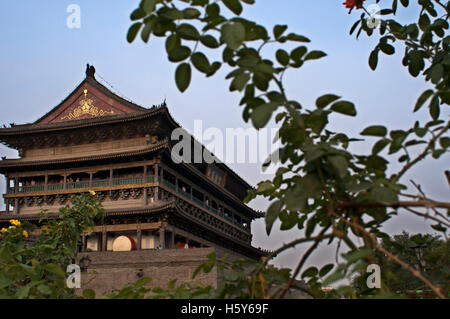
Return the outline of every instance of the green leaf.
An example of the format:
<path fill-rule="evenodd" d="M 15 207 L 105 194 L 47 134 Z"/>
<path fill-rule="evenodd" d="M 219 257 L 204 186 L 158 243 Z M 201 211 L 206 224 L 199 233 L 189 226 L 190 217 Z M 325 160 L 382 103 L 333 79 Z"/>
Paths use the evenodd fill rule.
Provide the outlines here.
<path fill-rule="evenodd" d="M 275 25 L 273 29 L 273 33 L 276 40 L 277 39 L 287 30 L 288 26 L 286 25 Z"/>
<path fill-rule="evenodd" d="M 450 146 L 450 138 L 448 137 L 441 137 L 439 141 L 440 145 L 444 148 L 449 148 Z"/>
<path fill-rule="evenodd" d="M 351 264 L 357 261 L 365 258 L 372 254 L 372 251 L 368 249 L 364 248 L 349 253 L 343 256 L 347 260 L 348 264 Z"/>
<path fill-rule="evenodd" d="M 191 60 L 194 66 L 201 72 L 207 74 L 210 72 L 211 68 L 211 66 L 207 58 L 204 54 L 200 52 L 196 52 L 191 56 Z"/>
<path fill-rule="evenodd" d="M 278 103 L 272 102 L 268 102 L 270 103 L 263 104 L 256 107 L 251 114 L 252 123 L 256 129 L 259 129 L 265 126 L 270 119 L 272 115 L 272 114 L 278 106 Z"/>
<path fill-rule="evenodd" d="M 305 270 L 302 274 L 302 278 L 311 277 L 315 277 L 319 272 L 317 268 L 315 267 L 309 267 L 309 268 Z"/>
<path fill-rule="evenodd" d="M 171 34 L 173 35 L 168 36 L 165 43 L 166 52 L 170 55 L 171 52 L 176 48 L 177 48 L 181 47 L 181 43 L 180 38 L 175 34 Z M 188 57 L 190 53 L 190 49 L 189 52 Z"/>
<path fill-rule="evenodd" d="M 229 48 L 233 50 L 236 50 L 241 46 L 245 39 L 245 28 L 241 23 L 237 22 L 232 22 L 223 25 L 221 31 L 222 38 Z"/>
<path fill-rule="evenodd" d="M 141 33 L 141 38 L 146 44 L 148 41 L 150 36 L 153 29 L 154 23 L 155 25 L 155 20 L 154 16 L 151 16 L 146 22 L 145 20 L 145 25 Z"/>
<path fill-rule="evenodd" d="M 65 278 L 66 277 L 66 273 L 63 270 L 58 264 L 53 263 L 49 263 L 45 265 L 44 268 L 51 273 L 52 273 L 56 275 L 61 278 Z"/>
<path fill-rule="evenodd" d="M 141 27 L 142 27 L 143 23 L 141 22 L 136 22 L 138 23 L 134 23 L 129 29 L 127 35 L 127 40 L 129 43 L 133 42 L 136 37 L 137 34 Z"/>
<path fill-rule="evenodd" d="M 395 53 L 395 50 L 393 46 L 389 44 L 385 43 L 380 43 L 379 46 L 382 52 L 383 52 L 388 55 L 391 55 Z"/>
<path fill-rule="evenodd" d="M 301 47 L 298 47 L 291 52 L 291 59 L 297 63 L 301 61 L 302 57 L 306 54 L 307 50 L 308 49 L 304 46 L 299 46 Z"/>
<path fill-rule="evenodd" d="M 437 120 L 439 118 L 440 112 L 439 99 L 438 95 L 435 95 L 432 99 L 429 106 L 429 111 L 431 116 L 433 120 Z"/>
<path fill-rule="evenodd" d="M 232 82 L 230 87 L 230 91 L 235 91 L 233 90 L 241 91 L 243 90 L 250 79 L 250 75 L 247 73 L 240 73 L 240 74 L 236 76 L 234 80 Z"/>
<path fill-rule="evenodd" d="M 275 221 L 278 217 L 280 213 L 281 207 L 282 209 L 283 203 L 279 200 L 277 200 L 270 205 L 267 211 L 265 216 L 266 228 L 267 235 L 270 235 L 271 230 Z"/>
<path fill-rule="evenodd" d="M 288 53 L 284 50 L 280 49 L 276 51 L 276 58 L 279 63 L 284 66 L 288 65 L 289 63 L 290 57 Z"/>
<path fill-rule="evenodd" d="M 382 126 L 371 126 L 366 128 L 359 134 L 366 136 L 377 136 L 382 137 L 386 136 L 387 132 L 387 131 L 386 127 Z"/>
<path fill-rule="evenodd" d="M 155 9 L 156 4 L 157 0 L 143 0 L 142 3 L 142 7 L 147 14 L 152 14 Z"/>
<path fill-rule="evenodd" d="M 182 39 L 191 40 L 198 40 L 200 37 L 200 35 L 197 29 L 193 26 L 189 24 L 185 23 L 180 25 L 179 25 L 177 29 L 177 33 Z"/>
<path fill-rule="evenodd" d="M 324 266 L 320 269 L 319 275 L 320 277 L 324 277 L 326 275 L 333 269 L 334 265 L 332 264 L 328 264 Z"/>
<path fill-rule="evenodd" d="M 332 156 L 328 157 L 328 160 L 331 165 L 336 171 L 338 176 L 341 178 L 345 177 L 347 175 L 348 163 L 347 159 L 346 158 L 342 156 L 336 155 L 337 156 Z"/>
<path fill-rule="evenodd" d="M 214 37 L 210 35 L 203 35 L 200 40 L 202 44 L 209 48 L 217 48 L 220 46 L 218 42 L 215 37 Z"/>
<path fill-rule="evenodd" d="M 238 15 L 240 15 L 241 14 L 243 9 L 241 3 L 240 4 L 239 0 L 223 0 L 224 5 L 235 14 Z"/>
<path fill-rule="evenodd" d="M 357 113 L 355 107 L 353 103 L 346 101 L 335 102 L 331 107 L 331 110 L 335 112 L 351 116 L 356 116 Z"/>
<path fill-rule="evenodd" d="M 303 42 L 307 43 L 310 42 L 310 38 L 309 40 L 307 37 L 295 34 L 296 33 L 290 33 L 286 38 L 287 40 L 292 41 L 299 42 Z"/>
<path fill-rule="evenodd" d="M 430 97 L 433 93 L 433 90 L 429 89 L 422 93 L 421 95 L 418 99 L 414 108 L 414 112 L 418 111 L 423 105 Z"/>
<path fill-rule="evenodd" d="M 331 103 L 339 99 L 341 97 L 333 94 L 328 94 L 320 97 L 316 100 L 316 106 L 319 108 L 324 108 Z"/>
<path fill-rule="evenodd" d="M 186 46 L 176 46 L 176 47 L 172 49 L 169 53 L 169 57 L 168 57 L 171 62 L 180 62 L 185 60 L 190 56 L 191 52 L 190 48 Z"/>
<path fill-rule="evenodd" d="M 398 200 L 396 191 L 393 190 L 385 187 L 378 186 L 374 186 L 370 191 L 370 197 L 371 201 L 386 205 L 389 205 L 396 204 Z"/>
<path fill-rule="evenodd" d="M 369 57 L 369 65 L 372 70 L 375 70 L 377 66 L 378 62 L 378 54 L 379 50 L 377 49 L 376 49 L 372 51 Z"/>
<path fill-rule="evenodd" d="M 178 89 L 182 92 L 184 92 L 189 86 L 191 79 L 191 69 L 190 64 L 186 63 L 182 63 L 177 67 L 176 72 L 176 82 Z"/>
<path fill-rule="evenodd" d="M 326 53 L 325 53 L 321 51 L 311 51 L 306 55 L 304 60 L 312 60 L 319 59 L 326 56 Z"/>
<path fill-rule="evenodd" d="M 143 18 L 147 15 L 144 9 L 142 8 L 137 8 L 131 13 L 130 18 L 133 21 L 139 20 Z"/>
<path fill-rule="evenodd" d="M 437 225 L 431 225 L 432 228 L 436 230 L 441 232 L 446 233 L 447 230 L 448 229 L 440 224 L 435 224 Z"/>

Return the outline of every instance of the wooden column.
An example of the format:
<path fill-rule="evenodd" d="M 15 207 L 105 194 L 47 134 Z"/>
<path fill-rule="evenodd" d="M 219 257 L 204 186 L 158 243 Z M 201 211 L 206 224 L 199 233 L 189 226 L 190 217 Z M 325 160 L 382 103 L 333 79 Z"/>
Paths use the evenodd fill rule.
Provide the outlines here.
<path fill-rule="evenodd" d="M 67 187 L 67 176 L 65 173 L 64 178 L 63 185 L 63 189 L 66 189 Z"/>
<path fill-rule="evenodd" d="M 159 230 L 159 245 L 161 249 L 165 249 L 165 228 L 163 225 Z"/>
<path fill-rule="evenodd" d="M 45 175 L 44 190 L 44 191 L 48 191 L 48 175 Z"/>
<path fill-rule="evenodd" d="M 144 188 L 144 196 L 143 194 L 144 200 L 144 206 L 147 206 L 148 204 L 148 189 L 146 188 Z M 144 165 L 143 174 L 143 182 L 144 184 L 147 183 L 147 165 Z"/>
<path fill-rule="evenodd" d="M 175 248 L 175 233 L 173 229 L 172 228 L 171 235 L 171 247 L 169 248 Z"/>
<path fill-rule="evenodd" d="M 92 172 L 88 173 L 90 174 L 89 185 L 89 187 L 92 187 L 93 175 L 93 173 Z"/>
<path fill-rule="evenodd" d="M 112 186 L 113 182 L 113 170 L 114 169 L 110 168 L 110 175 L 109 186 Z"/>
<path fill-rule="evenodd" d="M 137 245 L 136 249 L 139 250 L 143 249 L 142 248 L 142 232 L 140 228 L 138 228 L 137 231 Z"/>
<path fill-rule="evenodd" d="M 6 199 L 5 202 L 6 213 L 8 214 L 10 210 L 10 206 L 9 202 L 10 203 L 9 199 Z"/>
<path fill-rule="evenodd" d="M 158 176 L 159 178 L 158 171 L 158 164 L 155 164 L 154 167 L 154 176 L 155 182 L 156 182 L 160 183 L 159 182 Z M 153 200 L 156 201 L 159 199 L 159 187 L 155 187 L 154 198 Z"/>
<path fill-rule="evenodd" d="M 102 235 L 102 249 L 100 250 L 105 251 L 107 250 L 107 233 L 105 228 L 103 228 Z"/>
<path fill-rule="evenodd" d="M 19 198 L 15 198 L 14 214 L 17 214 L 18 215 L 20 211 L 19 204 Z"/>
<path fill-rule="evenodd" d="M 14 193 L 18 193 L 19 187 L 19 181 L 17 176 L 14 180 Z"/>

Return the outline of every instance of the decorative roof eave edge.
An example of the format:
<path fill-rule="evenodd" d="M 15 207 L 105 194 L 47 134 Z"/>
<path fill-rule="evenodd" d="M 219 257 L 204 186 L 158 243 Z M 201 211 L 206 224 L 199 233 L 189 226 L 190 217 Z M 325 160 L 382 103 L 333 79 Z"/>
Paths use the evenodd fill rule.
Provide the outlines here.
<path fill-rule="evenodd" d="M 166 209 L 173 208 L 176 206 L 172 203 L 161 205 L 160 206 L 144 208 L 118 209 L 105 209 L 105 217 L 111 216 L 122 215 L 129 215 L 147 213 L 153 213 L 162 211 Z M 47 218 L 54 218 L 52 219 L 58 218 L 61 214 L 58 212 L 50 212 L 52 213 L 47 213 L 41 216 L 38 214 L 21 215 L 13 214 L 0 214 L 0 222 L 7 221 L 11 219 L 24 220 L 38 220 L 42 218 L 42 217 Z"/>
<path fill-rule="evenodd" d="M 162 140 L 162 141 L 152 146 L 152 147 L 140 150 L 123 152 L 118 153 L 99 155 L 94 155 L 85 157 L 71 158 L 49 160 L 37 161 L 30 161 L 26 162 L 24 161 L 18 161 L 18 159 L 8 159 L 0 161 L 0 168 L 15 167 L 28 166 L 45 165 L 54 164 L 58 164 L 70 162 L 78 162 L 94 160 L 100 160 L 102 159 L 113 158 L 131 156 L 144 154 L 153 152 L 168 147 L 168 140 Z"/>
<path fill-rule="evenodd" d="M 100 125 L 105 125 L 138 120 L 143 119 L 157 115 L 160 113 L 164 113 L 165 106 L 164 104 L 159 106 L 155 106 L 143 112 L 124 113 L 124 114 L 113 115 L 77 120 L 43 124 L 31 124 L 15 125 L 14 127 L 4 128 L 0 128 L 0 136 L 11 136 L 37 133 L 53 131 L 59 131 L 75 129 Z"/>

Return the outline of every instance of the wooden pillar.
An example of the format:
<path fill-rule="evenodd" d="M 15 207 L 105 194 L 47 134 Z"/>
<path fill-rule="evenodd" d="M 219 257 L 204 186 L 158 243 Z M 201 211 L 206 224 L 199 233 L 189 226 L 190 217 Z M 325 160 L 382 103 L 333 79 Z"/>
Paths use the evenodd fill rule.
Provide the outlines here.
<path fill-rule="evenodd" d="M 45 175 L 44 190 L 44 191 L 48 191 L 48 175 Z"/>
<path fill-rule="evenodd" d="M 113 170 L 114 169 L 110 168 L 110 175 L 109 186 L 112 186 L 113 184 Z"/>
<path fill-rule="evenodd" d="M 165 249 L 165 228 L 163 225 L 159 230 L 159 245 L 161 249 Z"/>
<path fill-rule="evenodd" d="M 10 203 L 9 199 L 5 199 L 6 213 L 8 214 L 10 210 Z"/>
<path fill-rule="evenodd" d="M 171 237 L 171 242 L 170 246 L 172 246 L 169 248 L 175 248 L 175 233 L 173 229 L 172 228 Z"/>
<path fill-rule="evenodd" d="M 15 177 L 14 184 L 14 193 L 18 193 L 19 187 L 19 181 L 18 177 Z"/>
<path fill-rule="evenodd" d="M 92 187 L 93 175 L 93 173 L 92 172 L 88 173 L 90 174 L 89 185 L 89 187 Z"/>
<path fill-rule="evenodd" d="M 137 231 L 137 245 L 136 249 L 139 250 L 143 249 L 142 248 L 142 232 L 140 228 L 138 228 Z"/>
<path fill-rule="evenodd" d="M 148 189 L 146 188 L 144 188 L 144 206 L 147 206 L 148 204 Z M 147 183 L 147 165 L 144 165 L 143 174 L 143 182 L 144 184 Z"/>
<path fill-rule="evenodd" d="M 159 183 L 158 166 L 158 164 L 155 164 L 154 167 L 154 181 Z M 154 198 L 153 200 L 156 201 L 159 199 L 159 187 L 155 187 Z"/>
<path fill-rule="evenodd" d="M 63 189 L 67 189 L 67 176 L 65 173 L 64 178 L 63 185 Z"/>
<path fill-rule="evenodd" d="M 102 242 L 101 249 L 102 251 L 106 251 L 107 249 L 107 233 L 105 227 L 102 232 Z"/>
<path fill-rule="evenodd" d="M 18 215 L 20 211 L 19 204 L 19 198 L 15 198 L 14 214 Z"/>

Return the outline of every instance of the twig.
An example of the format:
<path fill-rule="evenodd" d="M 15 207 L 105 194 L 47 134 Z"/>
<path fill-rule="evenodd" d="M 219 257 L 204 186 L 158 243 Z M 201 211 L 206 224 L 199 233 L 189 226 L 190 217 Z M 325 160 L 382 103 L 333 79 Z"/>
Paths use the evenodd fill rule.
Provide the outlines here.
<path fill-rule="evenodd" d="M 437 296 L 442 299 L 446 299 L 444 295 L 441 293 L 439 288 L 435 286 L 416 269 L 415 269 L 408 264 L 399 259 L 397 256 L 392 254 L 383 247 L 371 233 L 367 231 L 361 226 L 345 219 L 341 216 L 333 211 L 328 212 L 341 220 L 346 223 L 358 229 L 362 232 L 366 234 L 373 242 L 375 244 L 375 248 L 386 255 L 390 259 L 397 263 L 402 267 L 407 270 L 413 275 L 419 279 L 423 282 L 430 288 L 434 291 Z"/>
<path fill-rule="evenodd" d="M 421 199 L 423 200 L 411 201 L 399 201 L 394 204 L 387 204 L 372 202 L 358 202 L 344 201 L 338 202 L 337 206 L 341 208 L 374 208 L 391 207 L 395 208 L 400 207 L 425 207 L 434 208 L 432 207 L 439 208 L 450 208 L 450 202 L 440 202 L 427 199 Z"/>
<path fill-rule="evenodd" d="M 418 155 L 415 159 L 410 162 L 407 163 L 398 173 L 394 175 L 393 182 L 397 182 L 411 167 L 423 159 L 428 155 L 429 151 L 441 135 L 442 136 L 450 127 L 450 121 L 449 121 L 446 126 L 445 126 L 440 130 L 438 134 L 433 136 L 423 151 L 423 152 Z"/>
<path fill-rule="evenodd" d="M 303 256 L 296 268 L 288 283 L 284 288 L 280 295 L 279 295 L 277 299 L 283 299 L 283 298 L 293 284 L 295 280 L 295 279 L 308 258 L 311 254 L 317 247 L 319 243 L 324 239 L 320 238 L 320 236 L 321 236 L 328 230 L 331 225 L 332 224 L 328 224 L 327 226 L 322 229 L 318 236 L 319 238 L 315 240 L 313 244 L 306 252 Z"/>
<path fill-rule="evenodd" d="M 280 253 L 287 249 L 294 247 L 299 244 L 306 242 L 330 238 L 336 235 L 332 234 L 327 234 L 329 235 L 324 235 L 320 236 L 320 235 L 314 237 L 304 238 L 299 238 L 288 243 L 275 250 L 270 254 L 265 259 L 262 265 L 264 267 L 268 262 L 270 260 L 274 258 Z"/>
<path fill-rule="evenodd" d="M 424 219 L 428 219 L 428 218 L 436 221 L 441 224 L 443 224 L 448 227 L 450 228 L 450 223 L 445 222 L 440 220 L 435 217 L 428 215 L 430 214 L 425 214 L 417 211 L 407 207 L 405 209 L 410 212 L 414 214 L 426 218 Z"/>

